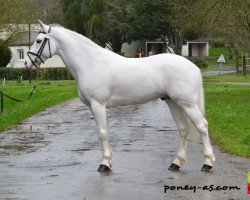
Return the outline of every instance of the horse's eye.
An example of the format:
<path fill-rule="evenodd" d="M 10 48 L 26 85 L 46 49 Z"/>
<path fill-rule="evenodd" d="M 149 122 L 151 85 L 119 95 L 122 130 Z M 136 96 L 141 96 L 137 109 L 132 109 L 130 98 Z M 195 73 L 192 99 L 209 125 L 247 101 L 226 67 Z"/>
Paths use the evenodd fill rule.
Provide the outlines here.
<path fill-rule="evenodd" d="M 42 42 L 40 41 L 42 40 L 38 39 L 36 41 L 38 44 Z"/>

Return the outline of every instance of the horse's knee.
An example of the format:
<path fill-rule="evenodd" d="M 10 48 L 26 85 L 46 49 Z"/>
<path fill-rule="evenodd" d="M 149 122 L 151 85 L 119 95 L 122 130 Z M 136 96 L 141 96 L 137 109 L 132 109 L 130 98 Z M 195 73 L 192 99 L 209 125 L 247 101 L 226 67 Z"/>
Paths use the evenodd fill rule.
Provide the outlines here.
<path fill-rule="evenodd" d="M 206 119 L 204 118 L 203 117 L 203 122 L 205 127 L 208 128 L 208 123 Z"/>
<path fill-rule="evenodd" d="M 197 128 L 199 132 L 201 135 L 202 136 L 208 136 L 208 130 L 207 123 L 201 123 L 197 125 Z"/>
<path fill-rule="evenodd" d="M 100 140 L 103 140 L 101 141 L 106 140 L 107 140 L 107 131 L 105 129 L 101 129 L 99 132 L 99 136 Z"/>
<path fill-rule="evenodd" d="M 183 138 L 187 137 L 188 131 L 188 124 L 186 123 L 180 122 L 182 123 L 178 123 L 177 126 L 179 131 L 180 137 L 184 137 Z"/>
<path fill-rule="evenodd" d="M 180 137 L 186 138 L 188 134 L 188 128 L 186 127 L 182 128 L 179 128 L 179 131 Z"/>

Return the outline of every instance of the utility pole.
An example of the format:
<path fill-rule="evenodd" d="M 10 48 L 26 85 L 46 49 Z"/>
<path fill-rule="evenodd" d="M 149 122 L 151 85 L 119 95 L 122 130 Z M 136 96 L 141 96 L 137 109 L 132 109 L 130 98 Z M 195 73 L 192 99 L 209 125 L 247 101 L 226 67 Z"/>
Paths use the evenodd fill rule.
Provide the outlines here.
<path fill-rule="evenodd" d="M 31 47 L 31 25 L 32 24 L 28 23 L 28 27 L 29 31 L 28 29 L 29 33 L 29 51 Z"/>

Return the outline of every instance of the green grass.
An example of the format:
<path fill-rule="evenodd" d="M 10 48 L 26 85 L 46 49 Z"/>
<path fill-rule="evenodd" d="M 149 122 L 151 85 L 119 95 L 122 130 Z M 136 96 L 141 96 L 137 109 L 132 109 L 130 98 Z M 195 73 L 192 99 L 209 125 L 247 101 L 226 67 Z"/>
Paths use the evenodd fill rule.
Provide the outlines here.
<path fill-rule="evenodd" d="M 209 51 L 209 56 L 212 57 L 219 57 L 222 53 L 226 59 L 227 58 L 229 57 L 229 52 L 228 48 L 224 47 L 219 47 L 215 48 L 210 48 Z"/>
<path fill-rule="evenodd" d="M 219 67 L 220 65 L 221 64 L 217 62 L 217 59 L 220 57 L 215 57 L 211 58 L 208 60 L 205 61 L 207 62 L 208 66 L 215 66 Z M 236 65 L 235 59 L 230 59 L 224 58 L 226 59 L 226 63 L 222 63 L 222 66 L 226 67 L 229 66 L 231 67 L 235 67 Z"/>
<path fill-rule="evenodd" d="M 27 101 L 20 103 L 4 98 L 4 110 L 0 117 L 0 132 L 7 128 L 21 121 L 26 118 L 39 112 L 48 107 L 67 100 L 77 97 L 77 90 L 75 81 L 54 81 L 52 82 L 40 82 L 37 84 L 37 88 L 31 99 Z M 23 83 L 12 82 L 8 82 L 5 86 L 0 85 L 0 90 L 9 95 L 13 97 L 21 100 L 26 99 L 30 92 L 34 84 L 29 83 L 24 81 Z"/>
<path fill-rule="evenodd" d="M 209 124 L 209 130 L 212 140 L 220 146 L 221 146 L 222 150 L 233 154 L 246 157 L 250 157 L 250 125 L 249 121 L 250 117 L 250 86 L 216 85 L 205 85 L 206 107 L 206 116 L 208 120 Z"/>
<path fill-rule="evenodd" d="M 234 66 L 236 65 L 235 60 L 235 56 L 233 51 L 233 59 L 229 59 L 229 52 L 228 48 L 224 47 L 219 47 L 221 48 L 210 48 L 209 51 L 209 57 L 211 58 L 205 61 L 207 62 L 209 66 L 217 66 L 221 65 L 218 63 L 217 64 L 217 59 L 223 54 L 225 58 L 226 61 L 227 62 L 222 64 L 224 66 Z"/>
<path fill-rule="evenodd" d="M 231 73 L 233 74 L 229 74 L 214 76 L 204 76 L 203 78 L 204 82 L 250 82 L 250 78 L 249 74 L 248 76 L 237 75 L 236 73 Z"/>

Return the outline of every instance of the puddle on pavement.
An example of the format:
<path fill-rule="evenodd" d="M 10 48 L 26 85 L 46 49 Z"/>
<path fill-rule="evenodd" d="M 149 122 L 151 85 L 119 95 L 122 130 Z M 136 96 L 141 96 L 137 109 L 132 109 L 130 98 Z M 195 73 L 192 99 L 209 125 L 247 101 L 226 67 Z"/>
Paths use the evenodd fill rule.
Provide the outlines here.
<path fill-rule="evenodd" d="M 32 146 L 28 146 L 24 145 L 20 146 L 21 145 L 7 145 L 5 146 L 0 146 L 0 149 L 7 150 L 22 151 L 26 151 L 31 148 L 32 148 Z"/>
<path fill-rule="evenodd" d="M 12 129 L 11 129 L 7 131 L 2 134 L 1 135 L 0 155 L 8 155 L 26 153 L 30 153 L 36 151 L 37 148 L 42 146 L 46 146 L 49 142 L 44 140 L 44 132 L 42 126 L 38 125 L 31 125 L 23 123 L 24 124 L 19 124 Z"/>
<path fill-rule="evenodd" d="M 83 153 L 87 151 L 90 151 L 92 149 L 88 148 L 81 148 L 83 149 L 79 149 L 71 150 L 71 151 L 79 153 Z"/>

